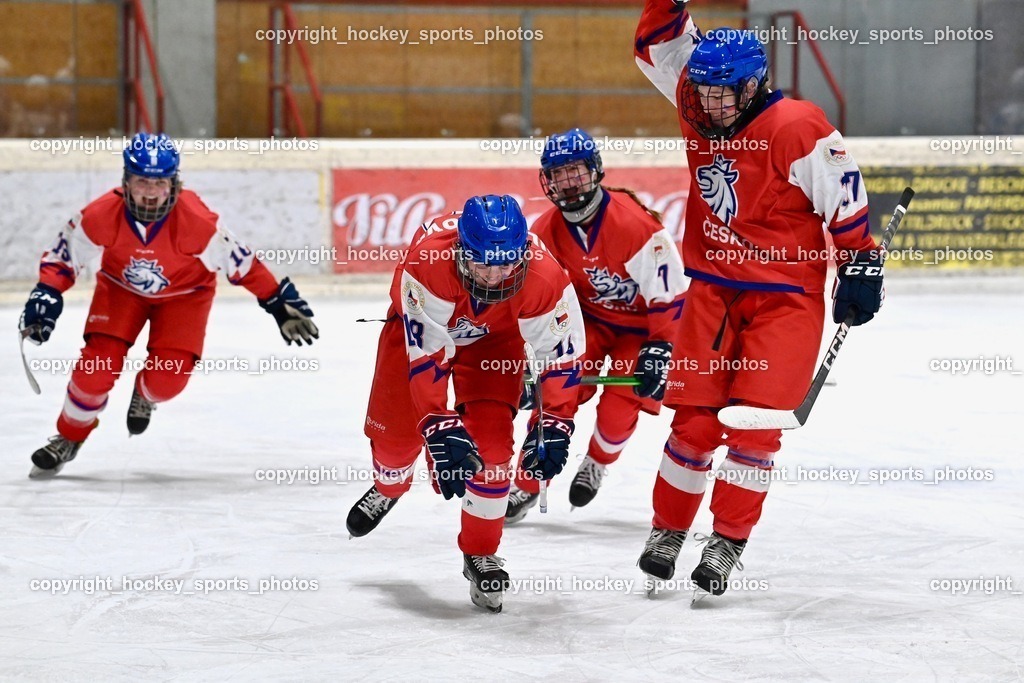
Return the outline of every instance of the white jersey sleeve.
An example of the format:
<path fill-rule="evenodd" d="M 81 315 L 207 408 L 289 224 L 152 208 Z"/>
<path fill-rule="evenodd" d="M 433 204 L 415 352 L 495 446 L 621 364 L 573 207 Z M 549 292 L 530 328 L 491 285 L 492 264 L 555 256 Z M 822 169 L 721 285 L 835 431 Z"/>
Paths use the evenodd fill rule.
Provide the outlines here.
<path fill-rule="evenodd" d="M 656 303 L 672 303 L 687 290 L 689 278 L 684 274 L 683 265 L 679 250 L 673 242 L 667 230 L 663 229 L 654 234 L 640 250 L 624 264 L 627 272 L 638 285 L 641 294 L 649 306 Z"/>
<path fill-rule="evenodd" d="M 563 291 L 561 297 L 552 309 L 536 317 L 519 319 L 520 332 L 524 340 L 532 346 L 538 363 L 543 367 L 545 372 L 553 368 L 566 367 L 586 352 L 586 339 L 582 313 L 576 293 L 572 286 L 568 285 Z"/>
<path fill-rule="evenodd" d="M 218 225 L 216 231 L 202 252 L 197 255 L 198 260 L 211 272 L 223 271 L 231 282 L 237 282 L 246 276 L 251 270 L 256 259 L 253 250 L 240 240 L 226 228 Z"/>
<path fill-rule="evenodd" d="M 640 69 L 658 90 L 677 106 L 676 95 L 679 80 L 695 47 L 700 40 L 700 33 L 686 10 L 676 13 L 674 3 L 669 0 L 647 0 L 636 34 L 634 46 L 635 58 Z"/>
<path fill-rule="evenodd" d="M 42 265 L 56 266 L 74 281 L 83 269 L 97 270 L 97 265 L 103 250 L 102 246 L 96 244 L 89 238 L 81 224 L 83 215 L 80 213 L 68 221 L 67 225 L 58 235 L 56 239 L 44 253 L 41 261 Z"/>
<path fill-rule="evenodd" d="M 862 219 L 866 225 L 867 217 L 868 199 L 859 168 L 848 151 L 844 139 L 838 131 L 833 130 L 829 135 L 817 139 L 809 153 L 793 162 L 789 169 L 789 183 L 801 189 L 825 224 L 834 230 L 849 225 L 851 220 Z"/>
<path fill-rule="evenodd" d="M 401 280 L 401 309 L 406 330 L 407 346 L 410 362 L 414 363 L 419 360 L 428 357 L 433 357 L 442 352 L 437 359 L 441 365 L 447 365 L 457 351 L 455 342 L 449 333 L 447 325 L 455 309 L 455 303 L 435 296 L 426 287 L 407 272 L 403 272 Z"/>

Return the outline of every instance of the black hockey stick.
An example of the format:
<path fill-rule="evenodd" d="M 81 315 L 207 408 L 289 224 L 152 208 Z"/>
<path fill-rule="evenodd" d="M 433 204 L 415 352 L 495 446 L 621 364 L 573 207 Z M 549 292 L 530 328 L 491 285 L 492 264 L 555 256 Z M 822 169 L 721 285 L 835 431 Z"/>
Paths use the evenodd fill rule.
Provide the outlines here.
<path fill-rule="evenodd" d="M 728 406 L 719 411 L 718 418 L 721 423 L 730 428 L 746 430 L 765 429 L 796 429 L 805 424 L 821 389 L 825 384 L 827 377 L 851 327 L 855 315 L 855 311 L 850 311 L 837 330 L 802 403 L 794 410 L 784 410 L 761 408 L 750 406 Z M 883 234 L 880 246 L 883 263 L 885 258 L 886 251 L 898 228 L 914 194 L 911 188 L 907 187 L 903 192 L 896 208 Z"/>
<path fill-rule="evenodd" d="M 534 400 L 538 414 L 538 419 L 536 423 L 538 443 L 537 441 L 538 461 L 543 461 L 546 456 L 546 447 L 543 435 L 544 418 L 541 381 L 542 369 L 538 367 L 535 353 L 531 344 L 527 342 L 525 346 L 525 352 L 527 357 L 530 380 L 534 386 L 535 396 Z M 541 478 L 539 484 L 539 512 L 547 514 L 547 481 Z"/>

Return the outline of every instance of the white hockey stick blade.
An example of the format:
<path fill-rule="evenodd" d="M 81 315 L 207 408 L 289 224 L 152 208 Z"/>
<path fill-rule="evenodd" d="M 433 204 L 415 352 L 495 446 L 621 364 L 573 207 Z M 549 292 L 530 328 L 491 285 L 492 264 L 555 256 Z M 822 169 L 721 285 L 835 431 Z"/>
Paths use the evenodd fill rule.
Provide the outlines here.
<path fill-rule="evenodd" d="M 40 386 L 32 374 L 28 364 L 24 349 L 24 344 L 25 340 L 31 332 L 31 328 L 27 328 L 24 330 L 19 331 L 19 345 L 24 371 L 32 389 L 35 394 L 40 395 L 41 391 Z"/>
<path fill-rule="evenodd" d="M 728 406 L 719 411 L 718 420 L 727 427 L 746 430 L 755 429 L 795 429 L 801 427 L 803 423 L 799 419 L 794 411 L 762 408 L 747 406 Z"/>

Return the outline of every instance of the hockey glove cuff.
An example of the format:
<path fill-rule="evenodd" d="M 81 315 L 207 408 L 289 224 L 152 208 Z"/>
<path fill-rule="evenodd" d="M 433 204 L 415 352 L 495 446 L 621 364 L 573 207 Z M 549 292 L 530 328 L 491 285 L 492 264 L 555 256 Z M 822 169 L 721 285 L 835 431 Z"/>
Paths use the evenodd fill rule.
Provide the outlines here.
<path fill-rule="evenodd" d="M 259 305 L 274 317 L 278 325 L 282 337 L 289 345 L 294 342 L 300 346 L 304 343 L 311 345 L 313 340 L 319 337 L 318 329 L 311 319 L 314 315 L 307 302 L 300 297 L 293 283 L 286 277 L 281 281 L 277 292 L 267 299 L 259 300 Z"/>
<path fill-rule="evenodd" d="M 873 252 L 860 252 L 851 262 L 839 266 L 833 294 L 833 320 L 837 323 L 843 322 L 850 311 L 854 311 L 853 327 L 869 322 L 879 310 L 884 299 L 883 270 L 883 260 Z"/>
<path fill-rule="evenodd" d="M 635 370 L 633 376 L 639 383 L 633 387 L 633 391 L 636 396 L 643 398 L 649 397 L 660 402 L 664 396 L 672 353 L 672 344 L 664 341 L 648 341 L 641 346 Z"/>
<path fill-rule="evenodd" d="M 27 332 L 26 336 L 28 340 L 37 345 L 47 342 L 63 309 L 63 299 L 60 291 L 46 284 L 38 283 L 30 294 L 19 322 L 19 330 Z"/>
<path fill-rule="evenodd" d="M 419 427 L 425 441 L 432 470 L 435 488 L 448 500 L 454 496 L 460 498 L 465 495 L 467 482 L 484 467 L 474 442 L 466 430 L 461 417 L 453 412 L 444 414 L 429 414 L 421 420 Z"/>
<path fill-rule="evenodd" d="M 561 472 L 568 460 L 570 439 L 574 431 L 574 424 L 572 420 L 546 415 L 539 430 L 536 422 L 531 423 L 523 448 L 522 471 L 536 480 L 549 480 Z M 544 452 L 540 452 L 539 438 L 543 438 Z"/>

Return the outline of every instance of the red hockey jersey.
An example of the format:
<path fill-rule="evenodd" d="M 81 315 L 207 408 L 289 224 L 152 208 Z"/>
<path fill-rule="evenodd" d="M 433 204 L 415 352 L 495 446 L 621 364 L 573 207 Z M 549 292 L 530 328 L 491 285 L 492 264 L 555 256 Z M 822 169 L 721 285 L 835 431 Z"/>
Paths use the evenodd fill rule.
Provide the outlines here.
<path fill-rule="evenodd" d="M 70 220 L 51 248 L 44 253 L 40 267 L 40 281 L 63 292 L 72 286 L 82 268 L 99 258 L 98 275 L 138 295 L 149 298 L 168 297 L 216 287 L 215 271 L 224 270 L 230 282 L 243 286 L 261 299 L 271 297 L 277 290 L 277 281 L 269 270 L 254 255 L 252 251 L 219 224 L 219 216 L 209 210 L 196 194 L 182 189 L 174 206 L 165 218 L 147 225 L 136 221 L 127 210 L 120 190 L 113 190 L 90 203 L 79 215 Z"/>
<path fill-rule="evenodd" d="M 869 233 L 867 196 L 859 170 L 842 138 L 818 107 L 806 101 L 788 100 L 778 91 L 771 93 L 763 110 L 731 139 L 714 141 L 701 137 L 680 114 L 681 133 L 687 138 L 687 157 L 691 179 L 683 242 L 683 260 L 689 277 L 728 286 L 759 290 L 818 293 L 823 290 L 830 256 L 848 262 L 855 252 L 872 251 L 877 247 Z M 689 87 L 683 73 L 700 36 L 687 11 L 675 12 L 671 0 L 647 0 L 636 34 L 635 56 L 641 71 L 678 107 L 681 86 Z M 832 234 L 836 250 L 827 249 L 824 227 Z"/>
<path fill-rule="evenodd" d="M 665 228 L 624 192 L 606 190 L 594 219 L 586 231 L 566 221 L 560 211 L 554 207 L 539 217 L 531 229 L 567 272 L 578 296 L 586 321 L 611 327 L 618 333 L 642 335 L 652 340 L 674 341 L 675 322 L 679 319 L 687 282 L 678 248 Z"/>
<path fill-rule="evenodd" d="M 518 383 L 525 367 L 524 341 L 531 344 L 546 374 L 544 399 L 546 412 L 569 418 L 578 387 L 571 374 L 560 375 L 558 371 L 571 369 L 572 362 L 584 353 L 586 341 L 579 304 L 571 283 L 553 257 L 539 244 L 530 244 L 527 276 L 521 290 L 505 301 L 486 305 L 472 299 L 457 275 L 454 252 L 459 211 L 422 226 L 413 239 L 408 253 L 396 270 L 391 289 L 391 315 L 400 315 L 405 323 L 411 391 L 419 417 L 448 410 L 448 374 L 456 374 L 456 402 L 474 399 L 471 394 L 487 395 L 487 384 L 494 371 L 513 376 Z"/>

